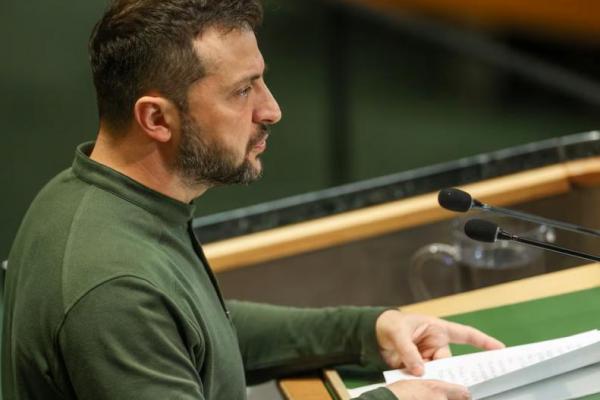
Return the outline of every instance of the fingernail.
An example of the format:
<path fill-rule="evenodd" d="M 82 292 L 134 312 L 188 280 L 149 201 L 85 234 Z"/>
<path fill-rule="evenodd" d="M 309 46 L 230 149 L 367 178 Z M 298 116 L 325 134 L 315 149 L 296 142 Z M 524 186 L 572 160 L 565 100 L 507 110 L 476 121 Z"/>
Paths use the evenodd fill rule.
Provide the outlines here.
<path fill-rule="evenodd" d="M 412 370 L 413 374 L 415 375 L 419 375 L 419 376 L 423 374 L 424 368 L 423 364 L 419 363 L 420 364 L 414 364 L 411 370 Z"/>

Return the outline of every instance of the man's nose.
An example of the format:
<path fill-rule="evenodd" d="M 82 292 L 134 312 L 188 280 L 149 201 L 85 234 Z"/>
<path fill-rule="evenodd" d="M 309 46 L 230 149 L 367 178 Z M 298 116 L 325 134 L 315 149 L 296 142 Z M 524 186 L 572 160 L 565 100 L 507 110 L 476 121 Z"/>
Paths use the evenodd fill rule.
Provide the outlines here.
<path fill-rule="evenodd" d="M 282 116 L 281 110 L 277 102 L 272 94 L 266 85 L 264 85 L 263 90 L 262 96 L 261 100 L 256 109 L 254 118 L 256 123 L 260 123 L 270 125 L 277 124 L 275 123 L 279 122 Z"/>

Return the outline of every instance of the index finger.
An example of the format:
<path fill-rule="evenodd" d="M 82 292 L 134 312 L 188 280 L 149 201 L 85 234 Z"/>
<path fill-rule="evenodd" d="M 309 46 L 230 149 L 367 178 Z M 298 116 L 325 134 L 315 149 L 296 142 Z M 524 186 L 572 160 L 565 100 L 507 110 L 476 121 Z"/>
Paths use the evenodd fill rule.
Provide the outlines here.
<path fill-rule="evenodd" d="M 457 323 L 446 321 L 447 325 L 447 331 L 450 342 L 458 344 L 467 344 L 486 350 L 492 350 L 501 349 L 505 347 L 503 343 L 493 337 L 486 334 L 475 328 Z"/>

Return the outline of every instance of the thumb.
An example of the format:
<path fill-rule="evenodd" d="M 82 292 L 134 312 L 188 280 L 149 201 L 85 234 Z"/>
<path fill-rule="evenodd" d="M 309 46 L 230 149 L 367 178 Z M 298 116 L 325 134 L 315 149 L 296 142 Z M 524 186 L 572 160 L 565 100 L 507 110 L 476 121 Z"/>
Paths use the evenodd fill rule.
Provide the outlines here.
<path fill-rule="evenodd" d="M 448 400 L 464 400 L 471 399 L 471 395 L 468 389 L 464 386 L 449 383 L 440 381 L 430 381 L 437 389 L 442 391 L 445 393 Z"/>

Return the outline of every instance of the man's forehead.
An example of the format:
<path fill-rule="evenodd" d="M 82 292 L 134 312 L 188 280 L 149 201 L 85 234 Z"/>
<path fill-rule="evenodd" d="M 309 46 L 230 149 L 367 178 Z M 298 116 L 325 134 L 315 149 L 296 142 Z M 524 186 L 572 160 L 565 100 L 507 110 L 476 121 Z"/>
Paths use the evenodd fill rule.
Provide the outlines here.
<path fill-rule="evenodd" d="M 253 31 L 249 29 L 240 29 L 226 30 L 215 28 L 209 28 L 196 38 L 194 42 L 194 46 L 199 56 L 206 73 L 211 74 L 221 72 L 256 69 L 262 71 L 264 68 L 264 61 L 258 47 L 255 35 Z"/>

